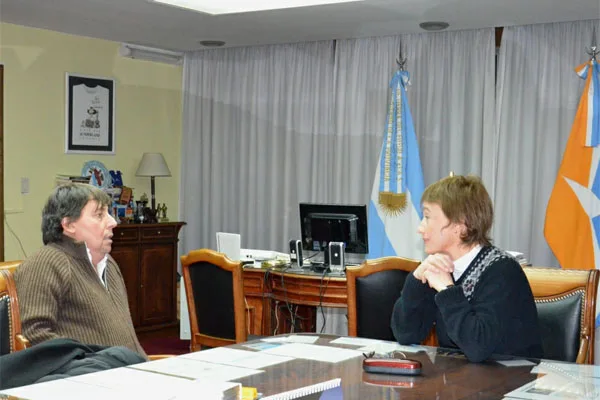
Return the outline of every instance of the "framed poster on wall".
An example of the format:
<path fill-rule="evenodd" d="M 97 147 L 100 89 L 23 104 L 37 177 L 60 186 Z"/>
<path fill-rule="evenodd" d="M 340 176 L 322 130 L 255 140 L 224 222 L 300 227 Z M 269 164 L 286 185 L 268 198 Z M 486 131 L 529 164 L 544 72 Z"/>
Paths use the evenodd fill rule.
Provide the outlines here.
<path fill-rule="evenodd" d="M 115 154 L 115 83 L 113 79 L 77 75 L 66 73 L 66 120 L 65 153 L 73 153 Z"/>

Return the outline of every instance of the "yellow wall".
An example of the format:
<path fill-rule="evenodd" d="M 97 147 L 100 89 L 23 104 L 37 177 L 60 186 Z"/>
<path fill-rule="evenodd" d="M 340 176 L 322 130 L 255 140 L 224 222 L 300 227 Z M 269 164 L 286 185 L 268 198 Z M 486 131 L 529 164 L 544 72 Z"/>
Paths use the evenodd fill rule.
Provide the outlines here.
<path fill-rule="evenodd" d="M 135 172 L 143 152 L 163 152 L 173 177 L 156 178 L 156 202 L 166 202 L 170 219 L 177 220 L 180 170 L 182 67 L 166 64 L 125 58 L 118 55 L 119 43 L 2 23 L 0 27 L 0 63 L 4 63 L 4 165 L 6 221 L 5 226 L 5 260 L 21 259 L 30 254 L 42 245 L 40 229 L 42 207 L 55 182 L 56 174 L 80 175 L 83 164 L 89 160 L 100 160 L 107 168 L 122 171 L 124 184 L 134 188 L 134 197 L 138 199 L 144 191 L 150 196 L 150 178 L 135 178 Z M 65 154 L 65 77 L 68 73 L 115 79 L 116 155 L 82 154 Z M 21 195 L 21 177 L 30 178 L 30 194 Z M 22 242 L 26 255 L 22 251 L 16 237 Z"/>

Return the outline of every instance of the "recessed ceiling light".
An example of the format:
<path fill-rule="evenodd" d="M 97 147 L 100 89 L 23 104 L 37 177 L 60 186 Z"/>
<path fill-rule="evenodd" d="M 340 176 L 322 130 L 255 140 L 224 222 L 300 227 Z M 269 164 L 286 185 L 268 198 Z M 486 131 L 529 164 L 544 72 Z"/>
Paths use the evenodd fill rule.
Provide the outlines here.
<path fill-rule="evenodd" d="M 449 27 L 449 25 L 447 22 L 439 21 L 430 21 L 426 22 L 423 22 L 419 24 L 420 27 L 425 30 L 430 31 L 438 31 L 443 30 Z"/>
<path fill-rule="evenodd" d="M 208 47 L 221 47 L 225 45 L 225 43 L 224 41 L 216 40 L 202 40 L 198 42 L 203 46 Z"/>
<path fill-rule="evenodd" d="M 362 0 L 255 0 L 251 1 L 245 0 L 222 0 L 218 1 L 212 0 L 147 0 L 151 2 L 164 4 L 193 10 L 215 15 L 222 14 L 242 13 L 260 11 L 273 10 L 302 7 L 331 4 L 355 2 L 364 1 Z"/>

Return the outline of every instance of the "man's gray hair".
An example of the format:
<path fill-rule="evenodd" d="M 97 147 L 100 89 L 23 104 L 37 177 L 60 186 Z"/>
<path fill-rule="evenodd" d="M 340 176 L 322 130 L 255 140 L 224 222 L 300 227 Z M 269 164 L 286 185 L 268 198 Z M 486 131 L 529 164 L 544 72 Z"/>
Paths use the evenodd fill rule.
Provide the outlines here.
<path fill-rule="evenodd" d="M 62 220 L 66 217 L 72 222 L 77 221 L 81 215 L 83 209 L 89 201 L 96 201 L 100 207 L 109 207 L 112 203 L 110 196 L 100 189 L 91 185 L 76 183 L 68 183 L 57 186 L 50 195 L 42 211 L 42 227 L 43 243 L 46 244 L 61 241 L 63 236 Z"/>

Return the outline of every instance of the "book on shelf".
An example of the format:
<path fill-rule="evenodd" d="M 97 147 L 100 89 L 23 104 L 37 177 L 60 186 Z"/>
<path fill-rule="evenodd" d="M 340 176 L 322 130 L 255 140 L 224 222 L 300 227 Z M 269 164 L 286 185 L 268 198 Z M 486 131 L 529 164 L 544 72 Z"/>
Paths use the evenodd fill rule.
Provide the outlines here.
<path fill-rule="evenodd" d="M 70 182 L 81 183 L 90 183 L 90 177 L 88 176 L 64 175 L 62 174 L 57 174 L 56 177 L 56 183 L 58 184 Z"/>

